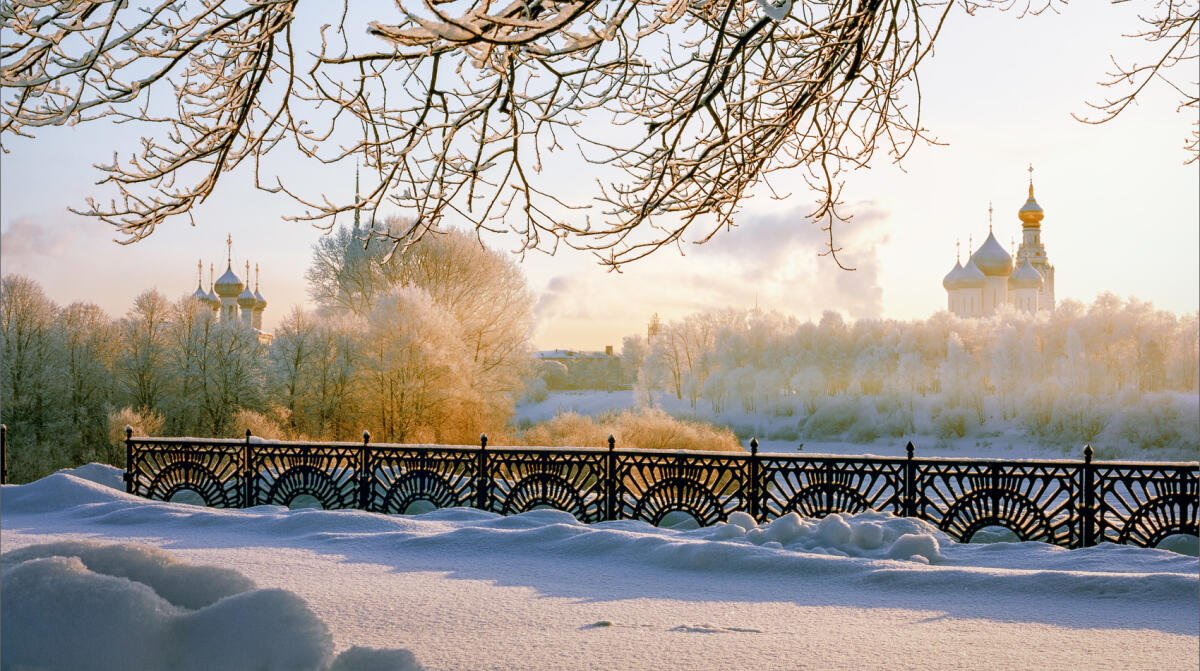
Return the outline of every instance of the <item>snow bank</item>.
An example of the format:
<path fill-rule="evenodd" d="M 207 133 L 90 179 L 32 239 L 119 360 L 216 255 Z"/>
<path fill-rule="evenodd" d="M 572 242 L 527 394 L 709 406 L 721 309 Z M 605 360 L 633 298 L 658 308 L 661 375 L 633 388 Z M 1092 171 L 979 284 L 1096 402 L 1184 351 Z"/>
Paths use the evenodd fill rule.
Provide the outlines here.
<path fill-rule="evenodd" d="M 93 462 L 75 468 L 63 469 L 57 472 L 70 475 L 121 491 L 125 491 L 124 470 L 107 464 Z"/>
<path fill-rule="evenodd" d="M 526 668 L 538 671 L 599 668 L 772 668 L 782 659 L 803 659 L 814 668 L 963 668 L 964 659 L 988 659 L 989 668 L 1194 668 L 1200 569 L 1198 559 L 1162 550 L 1110 545 L 1070 550 L 1043 543 L 959 544 L 925 522 L 871 512 L 812 520 L 791 514 L 763 525 L 736 513 L 724 524 L 694 530 L 660 529 L 631 519 L 586 525 L 560 511 L 540 510 L 508 517 L 457 507 L 414 516 L 389 516 L 357 511 L 292 510 L 278 506 L 223 510 L 140 499 L 65 472 L 36 482 L 0 488 L 5 551 L 0 557 L 4 665 L 57 669 L 272 668 L 365 671 L 420 668 Z M 121 541 L 116 547 L 78 541 L 82 537 Z M 131 539 L 169 548 L 171 553 L 128 544 Z M 177 556 L 229 568 L 209 568 L 177 561 Z"/>
<path fill-rule="evenodd" d="M 887 558 L 931 563 L 943 560 L 940 550 L 941 543 L 952 542 L 944 533 L 922 520 L 895 517 L 890 514 L 871 511 L 858 514 L 833 513 L 819 520 L 802 518 L 797 513 L 790 513 L 760 526 L 745 512 L 736 512 L 730 515 L 728 523 L 719 523 L 705 530 L 709 539 L 729 541 L 738 540 L 766 547 L 850 557 Z"/>
<path fill-rule="evenodd" d="M 189 565 L 156 548 L 142 545 L 103 545 L 92 542 L 72 541 L 26 547 L 3 555 L 0 560 L 3 600 L 0 606 L 0 644 L 4 651 L 4 668 L 121 670 L 134 669 L 285 671 L 322 670 L 359 671 L 420 668 L 408 651 L 352 649 L 332 661 L 332 639 L 327 625 L 294 593 L 280 589 L 255 589 L 252 582 L 233 569 Z"/>
<path fill-rule="evenodd" d="M 451 508 L 413 516 L 391 516 L 359 511 L 290 510 L 281 506 L 260 506 L 236 511 L 144 500 L 65 473 L 58 473 L 33 483 L 0 489 L 5 529 L 21 530 L 23 525 L 86 532 L 98 528 L 144 538 L 187 538 L 192 545 L 291 547 L 370 559 L 405 552 L 430 556 L 490 556 L 489 561 L 540 561 L 549 556 L 571 561 L 638 564 L 667 570 L 780 577 L 843 576 L 849 580 L 882 580 L 891 585 L 950 593 L 966 585 L 977 591 L 1005 591 L 1018 584 L 1036 594 L 1046 590 L 1083 594 L 1094 587 L 1096 574 L 1105 574 L 1106 590 L 1169 600 L 1200 598 L 1197 559 L 1166 551 L 1105 544 L 1091 548 L 1069 550 L 1038 542 L 958 543 L 926 521 L 872 511 L 807 519 L 792 512 L 761 526 L 745 513 L 732 513 L 727 522 L 692 530 L 656 528 L 640 521 L 622 520 L 585 525 L 563 511 L 541 510 L 506 517 L 473 509 Z M 77 557 L 88 571 L 139 582 L 175 607 L 206 608 L 205 590 L 223 597 L 249 589 L 249 585 L 165 560 L 162 556 L 54 546 L 55 555 Z M 5 555 L 6 563 L 27 559 L 20 551 Z"/>

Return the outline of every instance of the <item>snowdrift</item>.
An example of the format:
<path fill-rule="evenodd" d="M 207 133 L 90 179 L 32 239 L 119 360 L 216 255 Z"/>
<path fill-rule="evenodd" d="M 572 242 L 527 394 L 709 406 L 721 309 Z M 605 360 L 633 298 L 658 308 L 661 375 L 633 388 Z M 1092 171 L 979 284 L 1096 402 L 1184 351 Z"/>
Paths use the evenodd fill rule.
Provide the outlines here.
<path fill-rule="evenodd" d="M 363 671 L 386 668 L 401 671 L 421 668 L 407 650 L 350 649 L 333 659 L 330 629 L 299 596 L 283 589 L 255 589 L 252 582 L 232 569 L 184 564 L 160 549 L 142 545 L 107 545 L 83 540 L 30 546 L 3 555 L 0 564 L 3 663 L 5 669 L 175 670 L 180 671 L 223 669 L 229 671 L 272 669 Z"/>
<path fill-rule="evenodd" d="M 1110 545 L 1070 550 L 1042 543 L 960 544 L 925 522 L 874 512 L 809 519 L 790 514 L 761 526 L 744 513 L 731 515 L 728 522 L 693 530 L 657 528 L 630 520 L 585 525 L 559 510 L 539 510 L 507 517 L 473 509 L 451 508 L 413 516 L 390 516 L 358 511 L 291 510 L 278 506 L 226 510 L 140 499 L 120 491 L 119 469 L 93 464 L 27 484 L 0 488 L 3 527 L 9 541 L 1 558 L 4 668 L 93 669 L 301 669 L 347 671 L 420 668 L 418 660 L 438 668 L 572 668 L 641 665 L 637 650 L 671 649 L 694 660 L 746 659 L 747 650 L 691 644 L 662 636 L 761 635 L 773 616 L 726 617 L 723 613 L 771 613 L 791 603 L 799 623 L 810 622 L 814 606 L 828 617 L 843 618 L 850 612 L 909 637 L 908 612 L 951 612 L 970 631 L 993 609 L 1034 625 L 1050 649 L 1060 649 L 1084 627 L 1112 627 L 1116 611 L 1138 632 L 1154 627 L 1164 642 L 1194 635 L 1200 580 L 1198 559 L 1162 550 Z M 547 607 L 561 624 L 535 654 L 503 633 L 527 620 L 535 623 Z M 640 641 L 635 648 L 589 643 L 607 631 Z M 662 609 L 696 616 L 648 628 Z M 479 619 L 480 607 L 505 623 L 494 635 Z M 375 602 L 381 592 L 386 608 L 366 613 L 349 604 Z M 764 664 L 776 642 L 759 641 L 754 648 Z M 520 602 L 480 602 L 480 589 Z M 220 566 L 184 563 L 177 552 Z M 258 588 L 239 567 L 272 587 Z M 397 586 L 427 585 L 414 593 Z M 872 666 L 859 656 L 854 668 Z"/>

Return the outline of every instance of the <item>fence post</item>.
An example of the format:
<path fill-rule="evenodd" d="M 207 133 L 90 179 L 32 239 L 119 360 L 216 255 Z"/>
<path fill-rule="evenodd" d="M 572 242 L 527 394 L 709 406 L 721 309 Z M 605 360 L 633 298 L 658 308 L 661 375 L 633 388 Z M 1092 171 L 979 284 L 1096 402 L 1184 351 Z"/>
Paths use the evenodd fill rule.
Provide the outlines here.
<path fill-rule="evenodd" d="M 251 458 L 250 460 L 251 440 L 252 432 L 248 427 L 245 431 L 245 437 L 242 454 L 243 489 L 242 494 L 243 499 L 242 508 L 254 506 L 253 495 L 253 479 L 250 466 Z"/>
<path fill-rule="evenodd" d="M 373 478 L 373 464 L 369 454 L 370 448 L 369 441 L 371 436 L 368 430 L 364 429 L 362 433 L 363 443 L 358 462 L 358 503 L 360 509 L 367 510 L 369 506 L 371 485 Z"/>
<path fill-rule="evenodd" d="M 914 460 L 915 446 L 910 440 L 906 446 L 906 455 L 904 482 L 904 490 L 903 513 L 905 517 L 915 517 L 917 507 L 916 476 Z"/>
<path fill-rule="evenodd" d="M 124 430 L 125 436 L 126 460 L 126 470 L 123 476 L 126 486 L 126 493 L 130 494 L 134 493 L 134 475 L 133 452 L 132 436 L 133 430 L 130 425 L 126 425 Z"/>
<path fill-rule="evenodd" d="M 605 486 L 606 514 L 606 519 L 611 520 L 617 519 L 619 513 L 617 500 L 616 473 L 615 445 L 616 439 L 611 433 L 607 439 L 608 451 L 606 457 Z"/>
<path fill-rule="evenodd" d="M 6 484 L 8 479 L 7 470 L 7 426 L 4 424 L 0 424 L 0 484 Z"/>
<path fill-rule="evenodd" d="M 1090 444 L 1086 444 L 1083 451 L 1084 457 L 1082 468 L 1082 482 L 1083 504 L 1079 512 L 1082 527 L 1081 540 L 1083 547 L 1088 547 L 1096 544 L 1095 536 L 1096 528 L 1095 482 L 1095 470 L 1092 462 L 1094 451 Z"/>
<path fill-rule="evenodd" d="M 760 500 L 761 496 L 759 481 L 759 462 L 758 453 L 759 443 L 755 437 L 752 437 L 750 443 L 751 452 L 749 460 L 749 488 L 750 508 L 749 513 L 756 522 L 761 522 L 760 516 L 761 512 Z"/>
<path fill-rule="evenodd" d="M 486 451 L 488 439 L 485 433 L 481 433 L 480 438 L 480 449 L 477 461 L 476 496 L 476 508 L 483 510 L 487 510 L 488 489 L 487 466 L 487 460 Z"/>

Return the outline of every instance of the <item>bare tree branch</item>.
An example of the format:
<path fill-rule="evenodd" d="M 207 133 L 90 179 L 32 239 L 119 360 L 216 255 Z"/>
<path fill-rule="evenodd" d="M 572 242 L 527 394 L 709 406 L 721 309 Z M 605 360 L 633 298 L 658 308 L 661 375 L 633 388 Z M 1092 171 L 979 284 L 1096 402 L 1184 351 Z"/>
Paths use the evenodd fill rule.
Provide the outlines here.
<path fill-rule="evenodd" d="M 377 210 L 386 203 L 407 217 L 408 227 L 379 233 L 404 248 L 449 217 L 485 230 L 516 233 L 519 252 L 557 249 L 559 244 L 592 251 L 611 268 L 646 256 L 663 247 L 703 241 L 734 225 L 740 203 L 756 189 L 776 193 L 766 178 L 776 171 L 795 168 L 819 197 L 811 216 L 829 233 L 826 253 L 838 259 L 832 222 L 848 218 L 838 210 L 842 175 L 883 155 L 898 161 L 920 140 L 929 140 L 920 123 L 921 94 L 916 72 L 955 3 L 946 0 L 396 0 L 392 17 L 357 18 L 349 3 L 312 5 L 334 22 L 294 42 L 298 0 L 153 0 L 0 0 L 6 34 L 0 41 L 0 134 L 28 136 L 41 127 L 105 119 L 150 129 L 137 150 L 100 167 L 118 195 L 107 204 L 89 200 L 81 212 L 105 220 L 135 242 L 169 218 L 189 214 L 214 191 L 221 176 L 249 160 L 260 188 L 294 197 L 303 210 L 292 218 L 330 228 L 337 216 L 355 209 Z M 263 160 L 281 145 L 324 165 L 358 160 L 369 168 L 371 187 L 351 201 L 313 194 L 263 174 Z M 1163 14 L 1141 38 L 1170 44 L 1160 64 L 1121 72 L 1137 84 L 1126 96 L 1097 107 L 1110 117 L 1120 112 L 1150 79 L 1195 56 L 1196 12 L 1177 0 L 1163 0 Z M 590 198 L 565 195 L 556 167 L 593 164 L 598 181 Z M 986 6 L 1009 9 L 1017 0 L 963 1 L 967 12 Z M 1053 10 L 1049 1 L 1021 12 Z"/>

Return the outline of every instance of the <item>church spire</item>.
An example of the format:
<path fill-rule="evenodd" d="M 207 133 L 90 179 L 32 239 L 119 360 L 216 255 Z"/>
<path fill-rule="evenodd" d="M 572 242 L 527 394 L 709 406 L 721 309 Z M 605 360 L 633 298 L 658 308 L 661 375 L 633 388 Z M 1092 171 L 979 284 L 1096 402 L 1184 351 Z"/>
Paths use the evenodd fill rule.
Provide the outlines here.
<path fill-rule="evenodd" d="M 992 233 L 993 225 L 993 206 L 992 201 L 989 201 L 988 214 L 989 233 Z"/>
<path fill-rule="evenodd" d="M 232 238 L 231 234 L 228 234 L 226 243 L 227 245 L 227 270 L 231 270 L 231 258 L 232 242 Z"/>
<path fill-rule="evenodd" d="M 1033 169 L 1032 163 L 1028 168 L 1029 175 L 1028 198 L 1026 202 L 1018 211 L 1018 215 L 1024 227 L 1039 227 L 1044 215 L 1042 208 L 1037 202 L 1034 196 L 1034 187 L 1032 179 Z"/>
<path fill-rule="evenodd" d="M 359 166 L 356 161 L 355 184 L 355 203 L 353 227 L 355 231 L 358 231 L 360 227 L 360 205 L 359 207 L 360 195 Z"/>
<path fill-rule="evenodd" d="M 198 273 L 198 290 L 202 290 L 202 259 L 198 259 L 198 265 L 197 263 Z"/>

